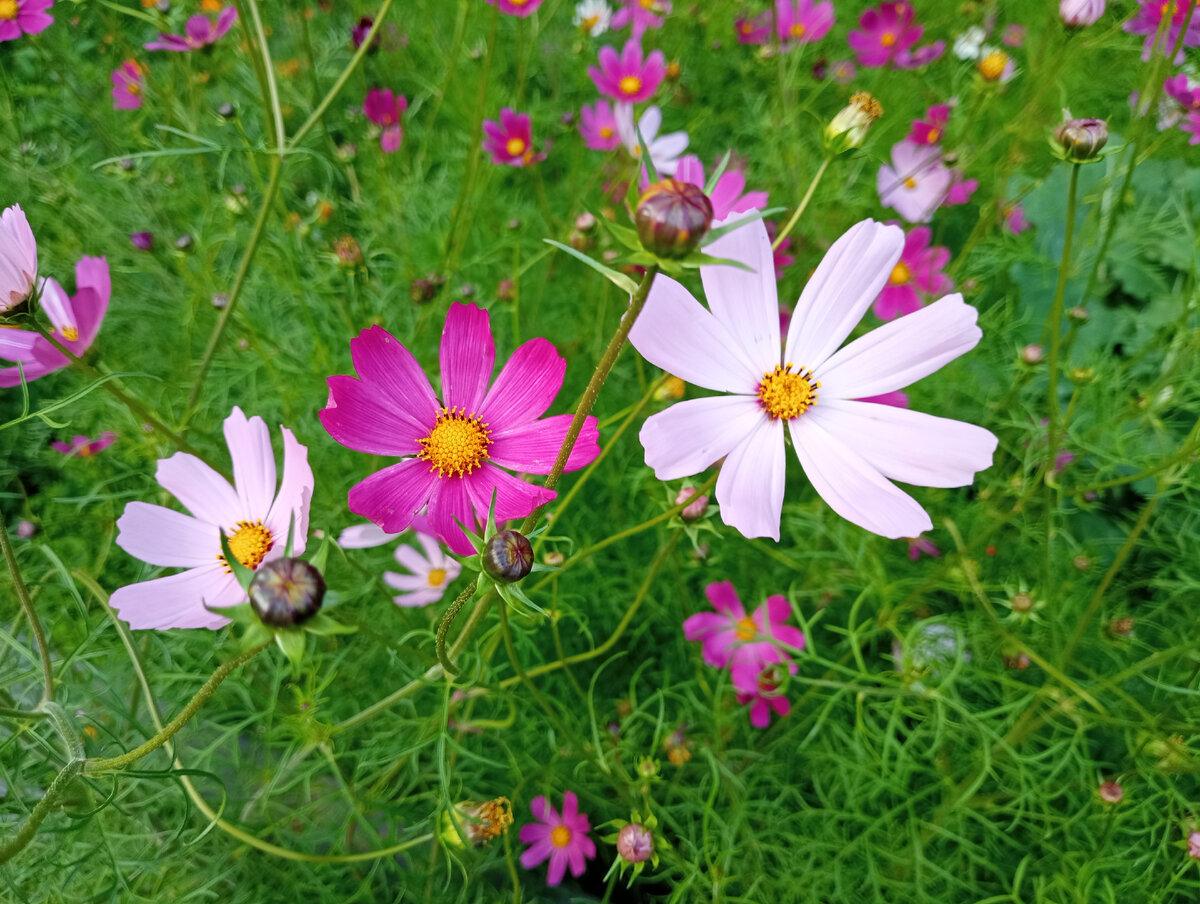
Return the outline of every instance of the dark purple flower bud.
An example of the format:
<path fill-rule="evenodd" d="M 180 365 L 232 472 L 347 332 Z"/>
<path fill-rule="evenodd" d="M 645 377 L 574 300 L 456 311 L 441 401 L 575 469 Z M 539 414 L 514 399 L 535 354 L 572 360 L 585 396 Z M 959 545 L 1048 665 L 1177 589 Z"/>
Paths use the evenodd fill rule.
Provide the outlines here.
<path fill-rule="evenodd" d="M 281 558 L 262 564 L 257 570 L 248 588 L 251 607 L 266 626 L 281 628 L 299 625 L 317 613 L 322 604 L 326 589 L 322 575 L 314 566 L 296 558 Z"/>
<path fill-rule="evenodd" d="M 1108 128 L 1105 120 L 1092 118 L 1071 119 L 1058 127 L 1054 134 L 1055 140 L 1063 150 L 1068 161 L 1075 162 L 1082 162 L 1093 159 L 1097 156 L 1108 140 Z"/>
<path fill-rule="evenodd" d="M 638 203 L 635 216 L 637 231 L 644 247 L 653 254 L 670 259 L 684 258 L 696 248 L 711 226 L 713 215 L 713 208 L 710 200 L 698 186 L 672 179 L 666 179 L 650 186 L 642 195 Z"/>
<path fill-rule="evenodd" d="M 530 573 L 535 562 L 531 544 L 525 536 L 514 530 L 504 530 L 497 533 L 488 541 L 481 554 L 484 571 L 495 580 L 504 583 L 514 583 L 520 581 Z"/>
<path fill-rule="evenodd" d="M 132 233 L 130 237 L 131 244 L 136 248 L 143 251 L 151 251 L 153 248 L 153 234 L 147 231 Z"/>
<path fill-rule="evenodd" d="M 363 16 L 356 25 L 352 27 L 351 34 L 353 45 L 356 49 L 360 48 L 374 25 L 372 17 Z M 377 34 L 368 49 L 368 53 L 374 53 L 380 48 L 380 39 Z"/>

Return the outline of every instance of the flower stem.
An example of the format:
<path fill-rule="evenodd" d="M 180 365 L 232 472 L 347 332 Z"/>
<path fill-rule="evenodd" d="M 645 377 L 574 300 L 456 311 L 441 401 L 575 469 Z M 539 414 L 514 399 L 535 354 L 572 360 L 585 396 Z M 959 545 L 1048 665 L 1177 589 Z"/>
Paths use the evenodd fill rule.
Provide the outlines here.
<path fill-rule="evenodd" d="M 458 613 L 475 592 L 478 584 L 478 579 L 472 581 L 456 599 L 446 611 L 439 622 L 436 632 L 436 649 L 437 657 L 445 673 L 450 676 L 455 676 L 459 674 L 459 668 L 448 658 L 446 648 L 446 637 L 450 626 Z"/>
<path fill-rule="evenodd" d="M 776 236 L 772 244 L 772 251 L 777 250 L 804 213 L 832 158 L 827 155 L 810 183 L 806 192 L 800 203 L 784 227 Z"/>
<path fill-rule="evenodd" d="M 35 638 L 41 663 L 44 687 L 39 707 L 54 701 L 55 694 L 54 681 L 46 637 L 26 586 L 23 580 L 4 522 L 4 518 L 0 515 L 0 542 L 18 600 Z"/>

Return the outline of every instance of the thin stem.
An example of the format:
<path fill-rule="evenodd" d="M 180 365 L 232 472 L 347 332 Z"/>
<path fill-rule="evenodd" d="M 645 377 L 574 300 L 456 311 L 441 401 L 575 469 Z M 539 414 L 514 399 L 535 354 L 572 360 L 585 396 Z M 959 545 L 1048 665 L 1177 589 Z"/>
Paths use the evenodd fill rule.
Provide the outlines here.
<path fill-rule="evenodd" d="M 815 191 L 831 161 L 832 157 L 826 156 L 818 170 L 811 181 L 805 194 L 795 211 L 784 227 L 777 235 L 772 244 L 772 251 L 777 250 L 804 213 Z"/>
<path fill-rule="evenodd" d="M 0 516 L 0 544 L 21 607 L 35 638 L 41 663 L 44 688 L 39 705 L 39 709 L 47 703 L 53 702 L 55 697 L 54 681 L 46 637 L 21 573 L 5 524 L 4 516 Z"/>
<path fill-rule="evenodd" d="M 249 8 L 260 52 L 266 82 L 268 106 L 273 116 L 274 137 L 273 142 L 281 159 L 285 153 L 285 136 L 282 112 L 275 77 L 273 64 L 258 7 L 258 0 L 246 0 L 245 5 Z"/>
<path fill-rule="evenodd" d="M 1064 495 L 1074 496 L 1122 485 L 1133 483 L 1156 474 L 1172 466 L 1183 462 L 1191 458 L 1197 452 L 1200 447 L 1195 440 L 1196 435 L 1200 430 L 1200 421 L 1197 421 L 1190 432 L 1188 437 L 1177 452 L 1157 464 L 1131 475 L 1115 478 L 1098 483 L 1079 487 L 1074 487 L 1064 490 Z"/>
<path fill-rule="evenodd" d="M 60 799 L 68 787 L 79 773 L 83 764 L 83 760 L 71 760 L 57 775 L 40 801 L 34 807 L 26 821 L 11 839 L 0 846 L 0 864 L 5 863 L 24 848 L 32 840 L 40 825 L 53 809 L 57 807 Z"/>
<path fill-rule="evenodd" d="M 439 622 L 436 632 L 436 649 L 437 657 L 445 673 L 450 676 L 455 676 L 459 674 L 459 668 L 448 658 L 446 650 L 446 637 L 450 626 L 458 613 L 475 592 L 478 584 L 478 579 L 472 581 L 456 599 L 446 611 Z"/>

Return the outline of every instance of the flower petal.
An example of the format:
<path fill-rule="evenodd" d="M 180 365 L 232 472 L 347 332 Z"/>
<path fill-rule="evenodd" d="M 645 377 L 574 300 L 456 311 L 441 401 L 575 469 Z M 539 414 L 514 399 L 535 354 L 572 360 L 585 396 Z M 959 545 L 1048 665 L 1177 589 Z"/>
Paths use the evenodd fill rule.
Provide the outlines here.
<path fill-rule="evenodd" d="M 262 418 L 257 416 L 248 419 L 240 407 L 235 406 L 224 422 L 224 433 L 233 464 L 234 482 L 243 510 L 251 516 L 261 518 L 265 516 L 270 509 L 276 486 L 276 466 L 268 428 Z"/>
<path fill-rule="evenodd" d="M 568 862 L 568 858 L 567 849 L 556 847 L 551 851 L 549 862 L 546 883 L 550 886 L 556 886 L 560 884 L 565 873 Z"/>
<path fill-rule="evenodd" d="M 298 442 L 290 429 L 281 426 L 284 446 L 284 466 L 278 492 L 265 519 L 266 525 L 285 544 L 290 530 L 292 534 L 292 554 L 299 557 L 306 548 L 311 499 L 315 484 L 313 473 L 307 458 L 307 448 Z"/>
<path fill-rule="evenodd" d="M 747 437 L 731 450 L 721 468 L 715 490 L 723 522 L 748 537 L 769 537 L 778 541 L 786 471 L 782 422 L 760 416 L 760 422 Z"/>
<path fill-rule="evenodd" d="M 369 519 L 390 533 L 398 533 L 410 524 L 414 513 L 425 507 L 439 480 L 427 463 L 416 459 L 409 459 L 377 471 L 350 489 L 348 496 L 348 506 L 351 511 Z"/>
<path fill-rule="evenodd" d="M 492 435 L 493 443 L 489 450 L 489 459 L 496 465 L 531 474 L 548 474 L 552 468 L 574 415 L 559 415 L 538 420 Z M 590 464 L 600 453 L 598 442 L 598 424 L 595 417 L 588 416 L 569 455 L 564 471 L 570 472 Z"/>
<path fill-rule="evenodd" d="M 156 471 L 156 479 L 159 484 L 178 499 L 195 517 L 204 522 L 226 528 L 232 528 L 236 521 L 246 516 L 237 494 L 224 478 L 202 460 L 188 453 L 179 452 L 166 459 L 159 460 Z"/>
<path fill-rule="evenodd" d="M 211 565 L 189 569 L 178 574 L 125 586 L 112 593 L 110 604 L 133 629 L 202 628 L 216 629 L 228 623 L 225 617 L 209 611 L 203 606 L 222 607 L 235 605 L 245 600 L 245 594 L 232 574 L 226 574 L 222 566 L 214 561 Z"/>
<path fill-rule="evenodd" d="M 759 425 L 768 421 L 752 396 L 732 395 L 686 400 L 648 418 L 640 431 L 639 438 L 645 449 L 645 460 L 660 480 L 671 480 L 696 474 L 730 453 L 732 449 L 747 438 Z"/>
<path fill-rule="evenodd" d="M 711 583 L 705 587 L 705 594 L 711 604 L 717 612 L 722 613 L 729 619 L 735 621 L 745 617 L 745 610 L 731 581 L 723 581 Z"/>
<path fill-rule="evenodd" d="M 471 555 L 475 550 L 465 535 L 463 528 L 477 532 L 482 515 L 478 519 L 467 484 L 467 478 L 447 477 L 436 477 L 429 497 L 427 513 L 430 526 L 438 538 L 454 552 L 460 555 Z M 475 472 L 480 475 L 482 468 Z M 483 512 L 487 511 L 485 502 Z"/>
<path fill-rule="evenodd" d="M 547 339 L 535 338 L 518 347 L 503 367 L 479 409 L 478 416 L 494 430 L 502 430 L 537 419 L 547 410 L 561 387 L 566 368 L 566 362 Z"/>
<path fill-rule="evenodd" d="M 376 384 L 341 375 L 327 377 L 329 392 L 327 407 L 318 412 L 322 424 L 335 441 L 350 449 L 377 455 L 404 456 L 416 454 L 422 449 L 418 441 L 429 434 L 436 422 L 436 413 L 432 409 L 425 421 L 419 421 L 404 410 L 402 401 Z"/>
<path fill-rule="evenodd" d="M 480 469 L 463 479 L 479 522 L 483 522 L 488 511 L 493 491 L 496 490 L 495 518 L 498 523 L 525 517 L 537 507 L 556 498 L 555 492 L 520 479 L 486 462 Z"/>
<path fill-rule="evenodd" d="M 394 535 L 388 533 L 374 523 L 366 523 L 347 527 L 339 535 L 336 543 L 344 549 L 361 548 L 370 548 L 384 545 L 395 539 Z"/>
<path fill-rule="evenodd" d="M 472 304 L 455 303 L 450 306 L 443 330 L 440 348 L 440 361 L 443 403 L 447 408 L 460 407 L 470 414 L 477 414 L 485 397 L 494 364 L 495 350 L 487 312 Z"/>
<path fill-rule="evenodd" d="M 118 530 L 117 545 L 136 558 L 157 566 L 180 567 L 208 566 L 213 564 L 220 549 L 219 529 L 216 525 L 203 522 L 191 516 L 160 506 L 137 501 L 128 503 L 117 523 Z"/>
<path fill-rule="evenodd" d="M 701 266 L 700 271 L 707 303 L 716 318 L 735 339 L 746 360 L 759 367 L 759 376 L 779 363 L 780 343 L 779 309 L 772 249 L 765 225 L 761 219 L 742 226 L 706 245 L 703 251 L 708 255 L 737 261 L 750 267 L 753 273 L 726 265 Z M 725 225 L 723 221 L 713 223 L 714 227 Z M 729 216 L 730 222 L 743 214 Z"/>

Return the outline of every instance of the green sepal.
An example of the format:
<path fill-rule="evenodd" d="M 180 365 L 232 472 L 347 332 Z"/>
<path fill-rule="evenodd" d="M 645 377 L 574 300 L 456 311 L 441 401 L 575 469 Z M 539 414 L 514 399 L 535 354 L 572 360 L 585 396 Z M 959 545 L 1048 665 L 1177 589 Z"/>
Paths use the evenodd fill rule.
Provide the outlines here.
<path fill-rule="evenodd" d="M 709 231 L 702 240 L 701 247 L 705 246 L 728 233 L 749 223 L 779 213 L 785 212 L 787 208 L 781 207 L 776 207 L 753 212 L 743 217 Z"/>
<path fill-rule="evenodd" d="M 242 589 L 248 594 L 248 589 L 255 572 L 243 565 L 231 551 L 225 531 L 221 528 L 220 535 L 221 550 L 226 564 L 231 570 Z"/>
<path fill-rule="evenodd" d="M 354 626 L 347 625 L 337 621 L 323 611 L 319 611 L 302 624 L 300 630 L 320 636 L 325 636 L 356 633 L 358 629 Z"/>
<path fill-rule="evenodd" d="M 559 572 L 563 569 L 557 567 L 536 562 L 532 565 L 530 573 L 543 572 Z"/>
<path fill-rule="evenodd" d="M 272 638 L 273 632 L 259 620 L 249 605 L 231 607 L 238 610 L 245 610 L 251 620 L 247 621 L 241 617 L 241 612 L 234 620 L 245 625 L 245 630 L 241 636 L 239 643 L 245 651 L 269 642 Z M 229 610 L 220 610 L 224 614 L 233 616 L 233 612 Z"/>
<path fill-rule="evenodd" d="M 310 564 L 323 574 L 326 570 L 331 547 L 336 547 L 336 543 L 330 534 L 327 532 L 318 549 L 309 559 Z M 324 605 L 330 605 L 327 601 Z M 326 598 L 328 601 L 328 593 Z"/>
<path fill-rule="evenodd" d="M 304 629 L 291 628 L 287 629 L 279 629 L 274 632 L 274 638 L 277 645 L 292 665 L 294 674 L 299 672 L 303 662 L 306 645 L 306 638 Z"/>
<path fill-rule="evenodd" d="M 520 589 L 518 583 L 507 584 L 494 582 L 494 586 L 498 594 L 511 608 L 524 615 L 530 615 L 529 611 L 523 611 L 523 606 L 527 610 L 531 610 L 549 618 L 549 613 L 545 610 L 531 601 Z"/>
<path fill-rule="evenodd" d="M 597 220 L 608 230 L 615 240 L 632 251 L 638 252 L 643 250 L 642 242 L 634 229 L 619 225 L 605 218 L 601 217 Z"/>
<path fill-rule="evenodd" d="M 543 239 L 543 241 L 567 253 L 581 261 L 602 275 L 624 291 L 631 295 L 636 291 L 637 285 L 631 278 L 606 266 L 587 255 L 567 245 L 551 239 Z"/>
<path fill-rule="evenodd" d="M 640 130 L 640 123 L 635 123 L 635 129 L 637 136 L 639 148 L 642 150 L 642 154 L 637 156 L 636 162 L 645 165 L 648 173 L 651 186 L 652 185 L 662 180 L 657 171 L 650 154 L 648 145 L 645 141 Z"/>
<path fill-rule="evenodd" d="M 295 529 L 295 516 L 293 512 L 288 522 L 288 531 L 284 551 L 284 558 L 293 558 L 293 545 Z"/>

